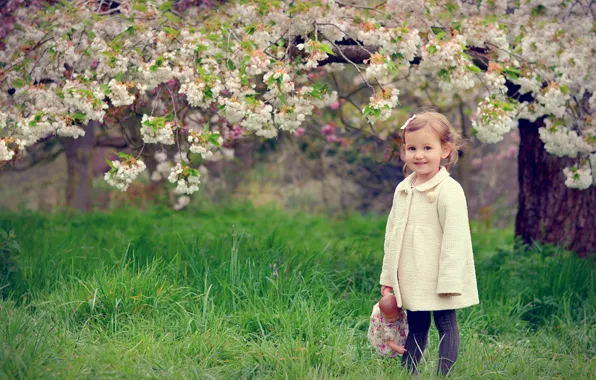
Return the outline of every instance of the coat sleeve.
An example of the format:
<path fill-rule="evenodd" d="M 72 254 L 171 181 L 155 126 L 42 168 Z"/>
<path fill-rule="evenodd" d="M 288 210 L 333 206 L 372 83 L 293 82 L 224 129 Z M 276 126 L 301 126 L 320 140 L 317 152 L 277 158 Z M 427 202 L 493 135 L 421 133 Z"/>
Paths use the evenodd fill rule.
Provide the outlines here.
<path fill-rule="evenodd" d="M 394 229 L 396 212 L 395 202 L 397 191 L 397 187 L 394 192 L 393 200 L 392 205 L 388 218 L 385 231 L 384 246 L 384 252 L 383 265 L 381 274 L 380 279 L 380 284 L 387 286 L 393 286 L 391 279 L 391 272 L 395 266 L 396 267 L 397 263 L 393 263 L 392 253 L 389 250 L 390 243 L 391 239 L 391 235 Z"/>
<path fill-rule="evenodd" d="M 439 195 L 438 204 L 439 219 L 443 230 L 440 255 L 437 286 L 436 290 L 437 294 L 446 293 L 451 293 L 455 295 L 462 295 L 465 274 L 466 262 L 469 256 L 473 256 L 470 230 L 469 225 L 467 204 L 462 187 L 456 181 L 445 185 Z"/>

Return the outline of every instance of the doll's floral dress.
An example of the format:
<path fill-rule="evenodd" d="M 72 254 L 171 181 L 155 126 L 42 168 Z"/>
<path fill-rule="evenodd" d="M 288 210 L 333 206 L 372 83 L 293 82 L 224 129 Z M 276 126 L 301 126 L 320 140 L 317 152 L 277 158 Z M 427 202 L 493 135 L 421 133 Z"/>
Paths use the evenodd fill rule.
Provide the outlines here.
<path fill-rule="evenodd" d="M 378 303 L 374 305 L 370 320 L 370 325 L 368 333 L 368 339 L 370 343 L 380 355 L 388 357 L 394 357 L 399 354 L 385 343 L 388 340 L 392 340 L 399 346 L 404 346 L 407 338 L 408 330 L 407 316 L 403 311 L 401 317 L 397 320 L 393 322 L 386 322 L 381 314 Z"/>

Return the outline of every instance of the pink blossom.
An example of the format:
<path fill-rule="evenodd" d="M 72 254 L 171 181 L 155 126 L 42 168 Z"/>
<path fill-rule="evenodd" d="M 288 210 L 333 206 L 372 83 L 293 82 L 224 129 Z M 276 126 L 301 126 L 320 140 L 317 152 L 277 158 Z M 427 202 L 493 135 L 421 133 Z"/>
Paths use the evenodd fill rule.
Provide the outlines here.
<path fill-rule="evenodd" d="M 331 135 L 335 133 L 335 126 L 331 124 L 325 124 L 321 129 L 321 133 L 322 131 L 323 135 Z"/>
<path fill-rule="evenodd" d="M 304 135 L 305 133 L 305 128 L 301 127 L 300 127 L 295 130 L 295 135 L 298 137 L 300 137 Z"/>
<path fill-rule="evenodd" d="M 98 60 L 94 60 L 91 65 L 90 68 L 94 70 L 95 69 L 98 67 L 99 62 Z"/>
<path fill-rule="evenodd" d="M 339 109 L 340 105 L 339 101 L 337 101 L 333 103 L 329 106 L 332 110 L 336 110 Z"/>
<path fill-rule="evenodd" d="M 241 137 L 243 132 L 243 130 L 240 126 L 239 124 L 235 124 L 232 129 L 231 136 L 233 139 L 237 139 Z"/>
<path fill-rule="evenodd" d="M 171 79 L 166 82 L 166 83 L 168 87 L 173 88 L 176 86 L 177 81 L 175 79 Z"/>
<path fill-rule="evenodd" d="M 332 134 L 333 135 L 328 135 L 327 138 L 327 142 L 336 142 L 338 139 L 336 135 Z"/>

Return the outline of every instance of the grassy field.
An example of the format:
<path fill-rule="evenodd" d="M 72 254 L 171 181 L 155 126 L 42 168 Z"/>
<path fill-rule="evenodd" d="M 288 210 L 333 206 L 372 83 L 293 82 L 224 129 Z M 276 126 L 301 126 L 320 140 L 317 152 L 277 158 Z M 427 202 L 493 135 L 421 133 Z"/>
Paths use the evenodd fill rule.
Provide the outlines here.
<path fill-rule="evenodd" d="M 408 378 L 397 361 L 377 357 L 365 338 L 371 308 L 378 298 L 385 216 L 355 215 L 338 220 L 241 204 L 222 206 L 206 205 L 179 213 L 159 208 L 141 211 L 121 209 L 107 213 L 75 214 L 49 214 L 0 212 L 0 274 L 4 275 L 0 292 L 0 378 L 214 378 L 329 379 Z M 514 248 L 512 230 L 488 230 L 472 225 L 481 305 L 458 311 L 462 342 L 460 356 L 451 377 L 458 379 L 482 378 L 499 379 L 587 379 L 595 376 L 596 296 L 594 263 L 550 247 Z M 433 326 L 420 377 L 433 379 L 438 355 L 437 333 Z"/>

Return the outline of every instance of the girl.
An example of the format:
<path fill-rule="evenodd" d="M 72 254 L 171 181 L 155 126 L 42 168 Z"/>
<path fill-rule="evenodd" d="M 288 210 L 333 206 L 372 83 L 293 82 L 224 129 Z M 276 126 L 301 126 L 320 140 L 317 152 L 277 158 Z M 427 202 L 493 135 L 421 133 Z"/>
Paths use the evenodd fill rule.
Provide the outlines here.
<path fill-rule="evenodd" d="M 438 373 L 446 375 L 458 357 L 460 338 L 455 309 L 467 307 L 479 303 L 465 195 L 460 184 L 450 177 L 448 170 L 457 160 L 461 139 L 443 114 L 426 111 L 413 116 L 401 127 L 403 143 L 400 157 L 405 161 L 404 172 L 407 176 L 409 168 L 412 172 L 396 188 L 385 234 L 383 267 L 380 279 L 382 295 L 394 293 L 398 306 L 407 309 L 409 332 L 405 346 L 406 353 L 402 356 L 402 365 L 412 373 L 417 371 L 417 366 L 426 346 L 432 311 L 435 324 L 439 332 L 439 356 Z"/>

